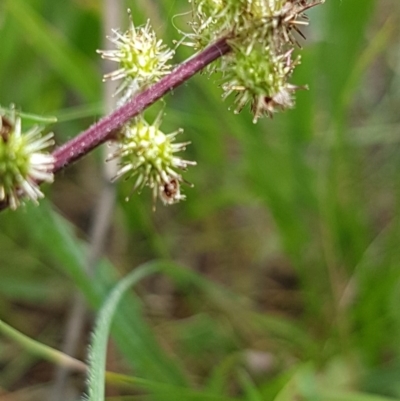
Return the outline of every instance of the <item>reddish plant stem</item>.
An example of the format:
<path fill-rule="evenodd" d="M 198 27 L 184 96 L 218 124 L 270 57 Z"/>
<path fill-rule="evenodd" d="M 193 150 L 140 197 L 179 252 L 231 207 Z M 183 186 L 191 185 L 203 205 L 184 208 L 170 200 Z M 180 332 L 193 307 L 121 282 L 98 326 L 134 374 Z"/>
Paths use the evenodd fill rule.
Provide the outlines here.
<path fill-rule="evenodd" d="M 131 119 L 161 98 L 167 93 L 179 86 L 212 62 L 230 51 L 226 38 L 223 38 L 190 59 L 180 65 L 169 74 L 147 89 L 133 97 L 132 99 L 109 115 L 103 118 L 83 132 L 54 151 L 55 163 L 53 171 L 55 173 L 65 168 L 87 154 L 95 148 L 108 140 L 112 139 L 113 134 Z"/>
<path fill-rule="evenodd" d="M 53 155 L 55 159 L 53 174 L 67 167 L 87 154 L 98 146 L 111 139 L 118 130 L 131 119 L 161 98 L 166 94 L 182 84 L 209 64 L 230 51 L 231 49 L 227 42 L 227 38 L 222 38 L 199 53 L 181 64 L 169 74 L 147 89 L 133 97 L 132 99 L 109 115 L 101 119 L 86 130 L 63 145 L 54 150 Z M 7 200 L 0 202 L 0 211 L 6 209 L 9 205 Z"/>

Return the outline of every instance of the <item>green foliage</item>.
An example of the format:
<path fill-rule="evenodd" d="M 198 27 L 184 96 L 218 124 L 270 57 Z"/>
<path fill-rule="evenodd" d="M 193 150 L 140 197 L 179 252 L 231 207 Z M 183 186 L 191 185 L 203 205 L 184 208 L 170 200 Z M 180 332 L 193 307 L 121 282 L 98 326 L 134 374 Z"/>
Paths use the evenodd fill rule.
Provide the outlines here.
<path fill-rule="evenodd" d="M 254 124 L 248 109 L 235 116 L 230 98 L 222 103 L 218 80 L 200 74 L 168 97 L 163 126 L 166 133 L 184 127 L 183 141 L 192 141 L 184 158 L 198 163 L 185 177 L 196 186 L 183 188 L 188 200 L 168 208 L 159 205 L 153 214 L 150 192 L 135 194 L 125 203 L 133 182 L 120 182 L 112 231 L 93 278 L 86 273 L 89 225 L 102 183 L 100 171 L 103 157 L 96 153 L 57 177 L 52 189 L 44 187 L 52 202 L 14 212 L 8 210 L 0 214 L 0 319 L 19 331 L 54 349 L 61 349 L 65 316 L 70 308 L 72 295 L 79 290 L 94 315 L 120 280 L 149 260 L 160 259 L 161 272 L 127 293 L 116 310 L 111 329 L 110 369 L 126 376 L 104 375 L 113 394 L 132 395 L 132 399 L 171 400 L 263 400 L 382 401 L 400 398 L 399 374 L 400 298 L 400 219 L 400 160 L 397 136 L 400 101 L 398 52 L 400 5 L 396 0 L 330 0 L 309 12 L 311 26 L 305 30 L 307 41 L 300 38 L 302 61 L 292 80 L 295 85 L 307 84 L 310 90 L 296 92 L 296 108 Z M 95 51 L 103 42 L 101 7 L 96 1 L 6 0 L 0 4 L 0 36 L 2 40 L 0 63 L 0 105 L 6 108 L 12 101 L 26 112 L 60 117 L 53 127 L 58 145 L 93 123 L 101 112 L 101 62 Z M 30 399 L 44 399 L 35 393 L 39 382 L 48 390 L 51 386 L 53 364 L 45 365 L 47 376 L 40 376 L 39 357 L 55 362 L 45 351 L 39 355 L 28 346 L 0 335 L 0 388 L 13 394 L 24 388 Z M 159 2 L 129 1 L 135 24 L 144 24 L 148 16 L 167 45 L 179 38 L 170 21 L 187 32 L 185 12 L 191 8 L 185 1 L 164 0 Z M 99 326 L 103 342 L 96 351 L 105 354 L 108 327 Z M 89 340 L 84 339 L 78 358 L 85 361 Z M 188 49 L 177 50 L 177 62 L 188 56 Z M 154 118 L 160 108 L 154 107 L 147 113 Z M 86 378 L 81 374 L 78 379 L 82 388 Z"/>
<path fill-rule="evenodd" d="M 119 303 L 122 297 L 129 288 L 140 280 L 148 275 L 157 271 L 156 266 L 149 265 L 139 269 L 136 269 L 123 279 L 108 297 L 106 301 L 99 312 L 96 327 L 94 331 L 91 346 L 89 350 L 89 367 L 88 390 L 88 401 L 104 400 L 104 391 L 106 360 L 108 333 L 109 334 L 111 323 Z"/>

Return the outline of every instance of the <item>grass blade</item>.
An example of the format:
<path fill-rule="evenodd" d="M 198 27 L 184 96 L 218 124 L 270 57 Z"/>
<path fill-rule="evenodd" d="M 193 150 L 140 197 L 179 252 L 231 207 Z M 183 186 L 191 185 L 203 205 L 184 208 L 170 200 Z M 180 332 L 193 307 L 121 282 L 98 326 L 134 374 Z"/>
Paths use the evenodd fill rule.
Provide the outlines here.
<path fill-rule="evenodd" d="M 143 278 L 157 271 L 157 264 L 149 264 L 136 269 L 118 283 L 105 302 L 98 315 L 95 330 L 93 334 L 93 339 L 89 354 L 89 360 L 88 401 L 97 401 L 104 400 L 104 393 L 106 357 L 108 336 L 110 331 L 111 323 L 119 303 L 125 292 Z"/>

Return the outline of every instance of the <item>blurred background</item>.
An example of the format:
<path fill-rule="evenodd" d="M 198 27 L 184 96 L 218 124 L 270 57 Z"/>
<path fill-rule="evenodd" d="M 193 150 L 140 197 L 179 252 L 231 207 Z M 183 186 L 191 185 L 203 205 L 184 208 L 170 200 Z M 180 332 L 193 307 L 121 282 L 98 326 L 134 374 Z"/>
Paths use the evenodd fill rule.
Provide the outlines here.
<path fill-rule="evenodd" d="M 9 210 L 0 213 L 0 319 L 33 339 L 85 361 L 96 309 L 117 280 L 150 259 L 170 262 L 171 271 L 148 278 L 131 292 L 120 308 L 125 317 L 115 322 L 108 352 L 108 369 L 148 380 L 147 389 L 107 385 L 109 399 L 172 400 L 285 400 L 380 401 L 400 398 L 400 6 L 399 0 L 326 0 L 325 4 L 309 11 L 310 26 L 303 30 L 308 40 L 300 39 L 302 60 L 291 82 L 310 87 L 296 94 L 296 108 L 254 124 L 247 109 L 237 116 L 230 110 L 232 98 L 222 103 L 218 77 L 196 76 L 146 113 L 150 121 L 165 106 L 163 130 L 167 133 L 183 127 L 182 140 L 192 141 L 183 158 L 199 163 L 184 175 L 195 187 L 183 187 L 188 200 L 168 208 L 159 204 L 153 213 L 150 190 L 131 195 L 132 182 L 120 180 L 113 191 L 103 182 L 111 168 L 104 169 L 105 149 L 100 149 L 56 177 L 55 185 L 44 187 L 48 201 L 13 212 Z M 49 127 L 59 145 L 82 131 L 113 107 L 109 91 L 102 82 L 102 73 L 116 67 L 105 66 L 95 50 L 104 47 L 111 27 L 127 28 L 129 6 L 136 24 L 144 24 L 148 17 L 164 42 L 170 45 L 181 37 L 175 28 L 190 31 L 186 23 L 191 5 L 183 0 L 72 0 L 64 3 L 50 0 L 0 0 L 0 106 L 7 107 L 13 103 L 26 112 L 59 118 L 57 123 Z M 85 385 L 85 374 L 57 368 L 0 332 L 0 400 L 77 400 Z M 174 61 L 181 62 L 191 54 L 191 49 L 180 47 Z M 168 390 L 158 388 L 157 383 L 168 383 Z"/>

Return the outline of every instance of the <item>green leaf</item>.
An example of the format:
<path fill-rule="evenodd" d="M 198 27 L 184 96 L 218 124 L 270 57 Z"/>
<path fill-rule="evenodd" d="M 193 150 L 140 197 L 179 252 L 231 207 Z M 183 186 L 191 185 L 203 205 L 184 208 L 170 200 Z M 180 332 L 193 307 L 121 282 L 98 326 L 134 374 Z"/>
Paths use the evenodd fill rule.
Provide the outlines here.
<path fill-rule="evenodd" d="M 16 214 L 33 244 L 41 250 L 49 260 L 69 277 L 82 292 L 90 306 L 96 309 L 100 306 L 110 287 L 115 285 L 117 275 L 115 267 L 106 260 L 99 261 L 95 278 L 90 278 L 85 271 L 87 248 L 85 244 L 76 238 L 72 226 L 59 215 L 58 216 L 44 200 L 39 207 L 27 205 L 26 213 L 22 212 Z M 122 303 L 113 326 L 113 335 L 124 356 L 143 376 L 149 379 L 185 386 L 186 380 L 178 363 L 170 358 L 159 346 L 150 328 L 143 319 L 139 300 L 133 293 Z"/>
<path fill-rule="evenodd" d="M 108 338 L 112 320 L 116 311 L 118 305 L 122 297 L 129 288 L 148 275 L 157 272 L 157 263 L 142 266 L 136 269 L 123 279 L 119 283 L 113 290 L 108 297 L 99 312 L 96 321 L 96 326 L 94 331 L 91 345 L 89 349 L 89 361 L 88 398 L 89 401 L 100 401 L 104 400 L 107 345 Z"/>

